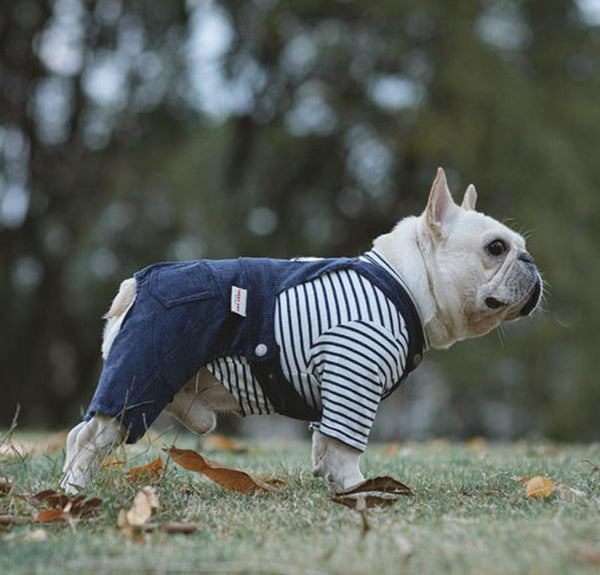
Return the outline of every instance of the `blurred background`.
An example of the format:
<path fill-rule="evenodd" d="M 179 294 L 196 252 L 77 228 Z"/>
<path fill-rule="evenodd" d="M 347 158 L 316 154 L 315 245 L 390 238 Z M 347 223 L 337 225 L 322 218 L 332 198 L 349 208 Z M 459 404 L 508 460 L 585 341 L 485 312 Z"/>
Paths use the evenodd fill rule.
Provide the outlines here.
<path fill-rule="evenodd" d="M 600 142 L 600 0 L 293 0 L 165 1 L 1 0 L 0 13 L 0 427 L 8 427 L 20 403 L 19 427 L 61 428 L 75 423 L 92 395 L 101 366 L 99 350 L 103 315 L 120 282 L 134 271 L 158 260 L 234 257 L 240 255 L 289 257 L 355 255 L 369 249 L 372 238 L 389 230 L 401 216 L 422 212 L 437 165 L 444 165 L 457 198 L 472 181 L 479 191 L 479 208 L 529 236 L 528 246 L 549 285 L 545 311 L 482 339 L 457 344 L 449 353 L 432 351 L 408 383 L 383 404 L 375 432 L 377 439 L 480 435 L 506 440 L 531 434 L 562 440 L 599 440 L 600 388 L 595 370 L 599 352 Z M 229 428 L 285 435 L 306 427 L 274 418 L 226 421 Z"/>

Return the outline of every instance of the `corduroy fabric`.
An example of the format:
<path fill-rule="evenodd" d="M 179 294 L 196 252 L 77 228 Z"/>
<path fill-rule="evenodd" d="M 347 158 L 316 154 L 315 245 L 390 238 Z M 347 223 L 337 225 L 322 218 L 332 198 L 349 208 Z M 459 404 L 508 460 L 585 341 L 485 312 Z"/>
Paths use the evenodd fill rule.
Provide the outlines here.
<path fill-rule="evenodd" d="M 417 312 L 408 294 L 390 274 L 381 268 L 354 258 L 341 258 L 306 261 L 253 258 L 242 258 L 235 260 L 199 260 L 188 262 L 155 264 L 135 274 L 137 285 L 136 298 L 126 317 L 105 361 L 99 384 L 84 418 L 89 419 L 97 412 L 117 417 L 128 430 L 128 442 L 136 442 L 183 385 L 202 367 L 215 358 L 242 354 L 249 362 L 254 375 L 277 412 L 288 416 L 317 422 L 321 414 L 306 404 L 284 376 L 279 361 L 279 353 L 274 334 L 274 314 L 277 295 L 284 290 L 338 269 L 351 268 L 381 289 L 394 304 L 405 319 L 409 334 L 409 346 L 406 369 L 401 381 L 417 365 L 423 351 L 423 332 Z M 230 311 L 230 297 L 232 286 L 248 290 L 246 318 Z"/>

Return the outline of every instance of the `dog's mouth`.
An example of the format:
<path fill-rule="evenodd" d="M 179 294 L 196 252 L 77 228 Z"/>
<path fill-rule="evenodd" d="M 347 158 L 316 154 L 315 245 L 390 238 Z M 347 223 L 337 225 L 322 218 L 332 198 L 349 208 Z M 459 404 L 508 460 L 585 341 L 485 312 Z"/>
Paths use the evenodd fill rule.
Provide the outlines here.
<path fill-rule="evenodd" d="M 538 277 L 527 300 L 521 309 L 516 314 L 516 309 L 513 317 L 518 315 L 522 317 L 530 315 L 537 306 L 541 295 L 542 287 L 541 281 Z M 505 302 L 494 297 L 488 297 L 483 301 L 489 310 L 497 310 L 515 305 Z"/>
<path fill-rule="evenodd" d="M 539 300 L 541 295 L 541 280 L 538 278 L 536 282 L 529 298 L 521 310 L 520 309 L 519 315 L 522 317 L 530 315 L 537 306 Z"/>

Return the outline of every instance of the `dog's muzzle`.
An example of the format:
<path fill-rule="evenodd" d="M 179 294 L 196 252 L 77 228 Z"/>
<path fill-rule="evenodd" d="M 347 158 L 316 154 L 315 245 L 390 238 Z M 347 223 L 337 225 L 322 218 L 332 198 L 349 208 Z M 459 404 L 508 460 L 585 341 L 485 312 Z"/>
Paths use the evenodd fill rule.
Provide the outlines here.
<path fill-rule="evenodd" d="M 519 315 L 522 317 L 530 315 L 537 306 L 541 296 L 542 290 L 542 285 L 541 280 L 538 275 L 537 280 L 527 301 L 521 310 L 520 309 Z"/>

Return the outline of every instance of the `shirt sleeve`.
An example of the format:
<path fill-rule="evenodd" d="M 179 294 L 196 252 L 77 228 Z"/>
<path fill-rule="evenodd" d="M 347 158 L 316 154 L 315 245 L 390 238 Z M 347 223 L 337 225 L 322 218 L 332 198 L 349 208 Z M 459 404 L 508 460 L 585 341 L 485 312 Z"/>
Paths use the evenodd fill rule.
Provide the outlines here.
<path fill-rule="evenodd" d="M 402 375 L 406 361 L 405 344 L 380 324 L 359 320 L 337 325 L 321 335 L 312 348 L 310 361 L 320 380 L 322 409 L 322 418 L 319 425 L 320 432 L 360 451 L 364 451 L 378 407 L 383 395 Z"/>

